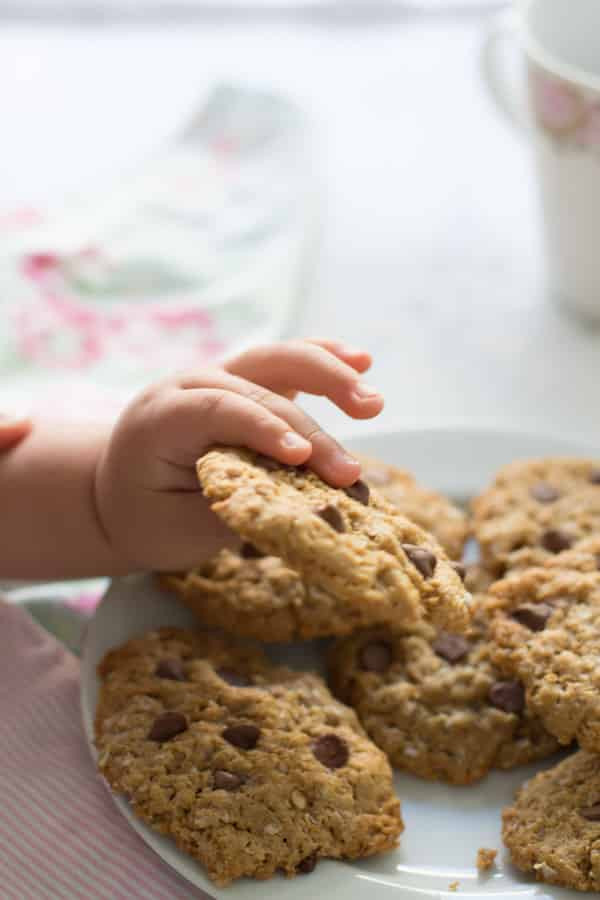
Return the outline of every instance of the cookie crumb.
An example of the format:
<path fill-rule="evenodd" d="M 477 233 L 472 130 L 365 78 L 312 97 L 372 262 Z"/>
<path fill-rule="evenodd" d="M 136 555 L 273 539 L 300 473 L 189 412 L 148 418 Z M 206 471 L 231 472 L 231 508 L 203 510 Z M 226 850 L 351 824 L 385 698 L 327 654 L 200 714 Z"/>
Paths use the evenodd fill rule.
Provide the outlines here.
<path fill-rule="evenodd" d="M 480 872 L 489 871 L 494 865 L 498 850 L 487 848 L 482 848 L 478 849 L 477 858 L 477 867 Z"/>
<path fill-rule="evenodd" d="M 460 883 L 458 880 L 449 884 L 449 890 L 455 892 L 458 888 Z"/>

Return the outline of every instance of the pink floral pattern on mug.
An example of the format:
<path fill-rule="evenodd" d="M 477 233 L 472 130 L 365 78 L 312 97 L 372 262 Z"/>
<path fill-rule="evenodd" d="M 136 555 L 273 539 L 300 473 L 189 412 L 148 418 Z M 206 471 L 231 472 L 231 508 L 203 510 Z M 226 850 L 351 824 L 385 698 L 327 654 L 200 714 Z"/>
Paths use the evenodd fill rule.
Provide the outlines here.
<path fill-rule="evenodd" d="M 530 83 L 531 87 L 531 101 L 536 121 L 547 134 L 562 144 L 589 149 L 600 149 L 600 96 L 582 90 L 574 85 L 555 76 L 536 66 L 532 66 Z"/>

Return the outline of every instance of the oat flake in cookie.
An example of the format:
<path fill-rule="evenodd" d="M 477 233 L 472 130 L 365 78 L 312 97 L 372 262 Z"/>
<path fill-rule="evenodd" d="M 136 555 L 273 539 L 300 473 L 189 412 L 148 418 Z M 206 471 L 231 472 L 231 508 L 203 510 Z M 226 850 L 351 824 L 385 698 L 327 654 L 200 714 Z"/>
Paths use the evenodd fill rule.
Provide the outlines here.
<path fill-rule="evenodd" d="M 521 870 L 532 873 L 537 880 L 583 891 L 600 892 L 600 756 L 579 751 L 552 768 L 535 776 L 520 789 L 513 804 L 503 810 L 503 839 L 511 854 L 512 862 Z"/>
<path fill-rule="evenodd" d="M 494 642 L 493 659 L 509 678 L 519 679 L 525 686 L 527 706 L 564 745 L 576 739 L 586 750 L 600 752 L 600 586 L 600 574 L 597 570 L 583 571 L 573 567 L 582 556 L 571 550 L 547 565 L 510 575 L 492 586 L 487 599 L 496 612 L 489 631 Z"/>
<path fill-rule="evenodd" d="M 511 553 L 533 547 L 538 553 L 538 561 L 568 549 L 583 538 L 600 533 L 600 463 L 593 460 L 550 458 L 520 461 L 507 465 L 499 471 L 492 485 L 472 502 L 474 533 L 480 545 L 483 563 L 491 571 L 502 574 L 511 564 Z"/>
<path fill-rule="evenodd" d="M 470 596 L 442 548 L 433 537 L 403 517 L 386 501 L 361 483 L 345 489 L 332 488 L 306 469 L 282 466 L 248 451 L 226 448 L 211 451 L 198 461 L 197 468 L 200 483 L 214 510 L 234 530 L 264 553 L 282 558 L 309 583 L 351 604 L 371 607 L 374 620 L 413 623 L 424 617 L 456 631 L 466 628 L 470 617 Z M 339 514 L 335 527 L 323 512 L 334 506 Z"/>
<path fill-rule="evenodd" d="M 354 713 L 333 699 L 320 677 L 270 665 L 257 648 L 217 634 L 164 628 L 129 642 L 106 656 L 99 668 L 102 685 L 95 723 L 100 770 L 114 790 L 127 796 L 135 813 L 156 830 L 173 838 L 181 849 L 199 859 L 216 885 L 224 886 L 240 877 L 268 878 L 280 870 L 288 876 L 309 876 L 322 857 L 355 859 L 393 848 L 403 827 L 388 760 L 367 738 Z"/>
<path fill-rule="evenodd" d="M 558 749 L 557 742 L 525 708 L 523 685 L 517 680 L 504 677 L 491 663 L 484 601 L 476 597 L 476 615 L 469 632 L 463 635 L 453 635 L 423 624 L 412 630 L 368 629 L 336 642 L 330 655 L 330 681 L 335 694 L 353 707 L 373 741 L 385 751 L 393 765 L 424 778 L 456 784 L 467 784 L 482 778 L 492 768 L 506 769 L 548 756 Z"/>

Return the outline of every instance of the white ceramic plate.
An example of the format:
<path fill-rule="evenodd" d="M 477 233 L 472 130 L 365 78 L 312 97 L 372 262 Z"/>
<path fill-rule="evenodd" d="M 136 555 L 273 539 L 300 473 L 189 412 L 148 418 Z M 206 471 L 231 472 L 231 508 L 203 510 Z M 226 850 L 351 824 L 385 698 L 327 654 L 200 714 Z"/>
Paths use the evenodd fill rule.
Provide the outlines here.
<path fill-rule="evenodd" d="M 358 863 L 321 861 L 312 875 L 289 880 L 277 877 L 267 882 L 241 881 L 226 889 L 217 889 L 206 879 L 202 867 L 136 818 L 125 801 L 115 796 L 115 802 L 134 828 L 159 855 L 190 882 L 215 897 L 233 900 L 295 900 L 335 895 L 352 900 L 422 900 L 456 895 L 449 886 L 458 881 L 456 893 L 469 895 L 470 900 L 495 896 L 496 900 L 515 900 L 535 896 L 574 900 L 578 893 L 535 883 L 512 868 L 500 839 L 500 809 L 511 799 L 516 788 L 542 766 L 537 765 L 506 773 L 495 772 L 473 787 L 452 787 L 429 783 L 397 772 L 396 783 L 406 828 L 397 851 Z M 460 427 L 377 434 L 345 442 L 351 448 L 412 469 L 421 481 L 456 498 L 466 498 L 481 489 L 499 466 L 516 458 L 545 455 L 598 455 L 598 450 L 559 438 Z M 82 660 L 82 706 L 85 729 L 93 756 L 93 721 L 98 691 L 96 665 L 108 649 L 159 625 L 191 626 L 193 618 L 172 596 L 159 590 L 148 575 L 114 581 L 89 625 Z M 274 646 L 269 653 L 295 667 L 318 668 L 318 644 L 314 643 Z M 499 849 L 498 864 L 489 876 L 479 876 L 475 864 L 477 851 L 481 846 Z"/>

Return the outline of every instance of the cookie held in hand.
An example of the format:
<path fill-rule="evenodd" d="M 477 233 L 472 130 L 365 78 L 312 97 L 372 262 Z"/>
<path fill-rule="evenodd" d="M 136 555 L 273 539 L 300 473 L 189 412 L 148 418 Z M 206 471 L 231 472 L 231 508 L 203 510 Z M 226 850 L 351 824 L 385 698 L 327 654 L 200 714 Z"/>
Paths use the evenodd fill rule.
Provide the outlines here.
<path fill-rule="evenodd" d="M 457 632 L 468 626 L 471 600 L 456 569 L 435 539 L 401 515 L 362 481 L 344 489 L 333 488 L 307 469 L 282 466 L 273 460 L 245 450 L 225 448 L 210 451 L 198 461 L 197 468 L 200 484 L 213 509 L 230 527 L 262 552 L 282 559 L 308 583 L 352 604 L 367 605 L 373 609 L 373 620 L 413 624 L 424 618 Z"/>
<path fill-rule="evenodd" d="M 460 560 L 470 529 L 466 513 L 444 495 L 418 484 L 411 472 L 374 459 L 357 455 L 362 467 L 362 479 L 397 509 L 399 513 L 435 537 L 452 560 Z"/>
<path fill-rule="evenodd" d="M 203 625 L 220 627 L 231 633 L 268 642 L 281 642 L 347 634 L 358 628 L 377 623 L 379 614 L 385 622 L 390 612 L 384 605 L 351 603 L 314 585 L 307 585 L 300 575 L 278 557 L 264 556 L 251 545 L 245 543 L 240 553 L 223 550 L 198 568 L 187 573 L 160 576 L 160 584 L 175 591 L 179 597 Z"/>

